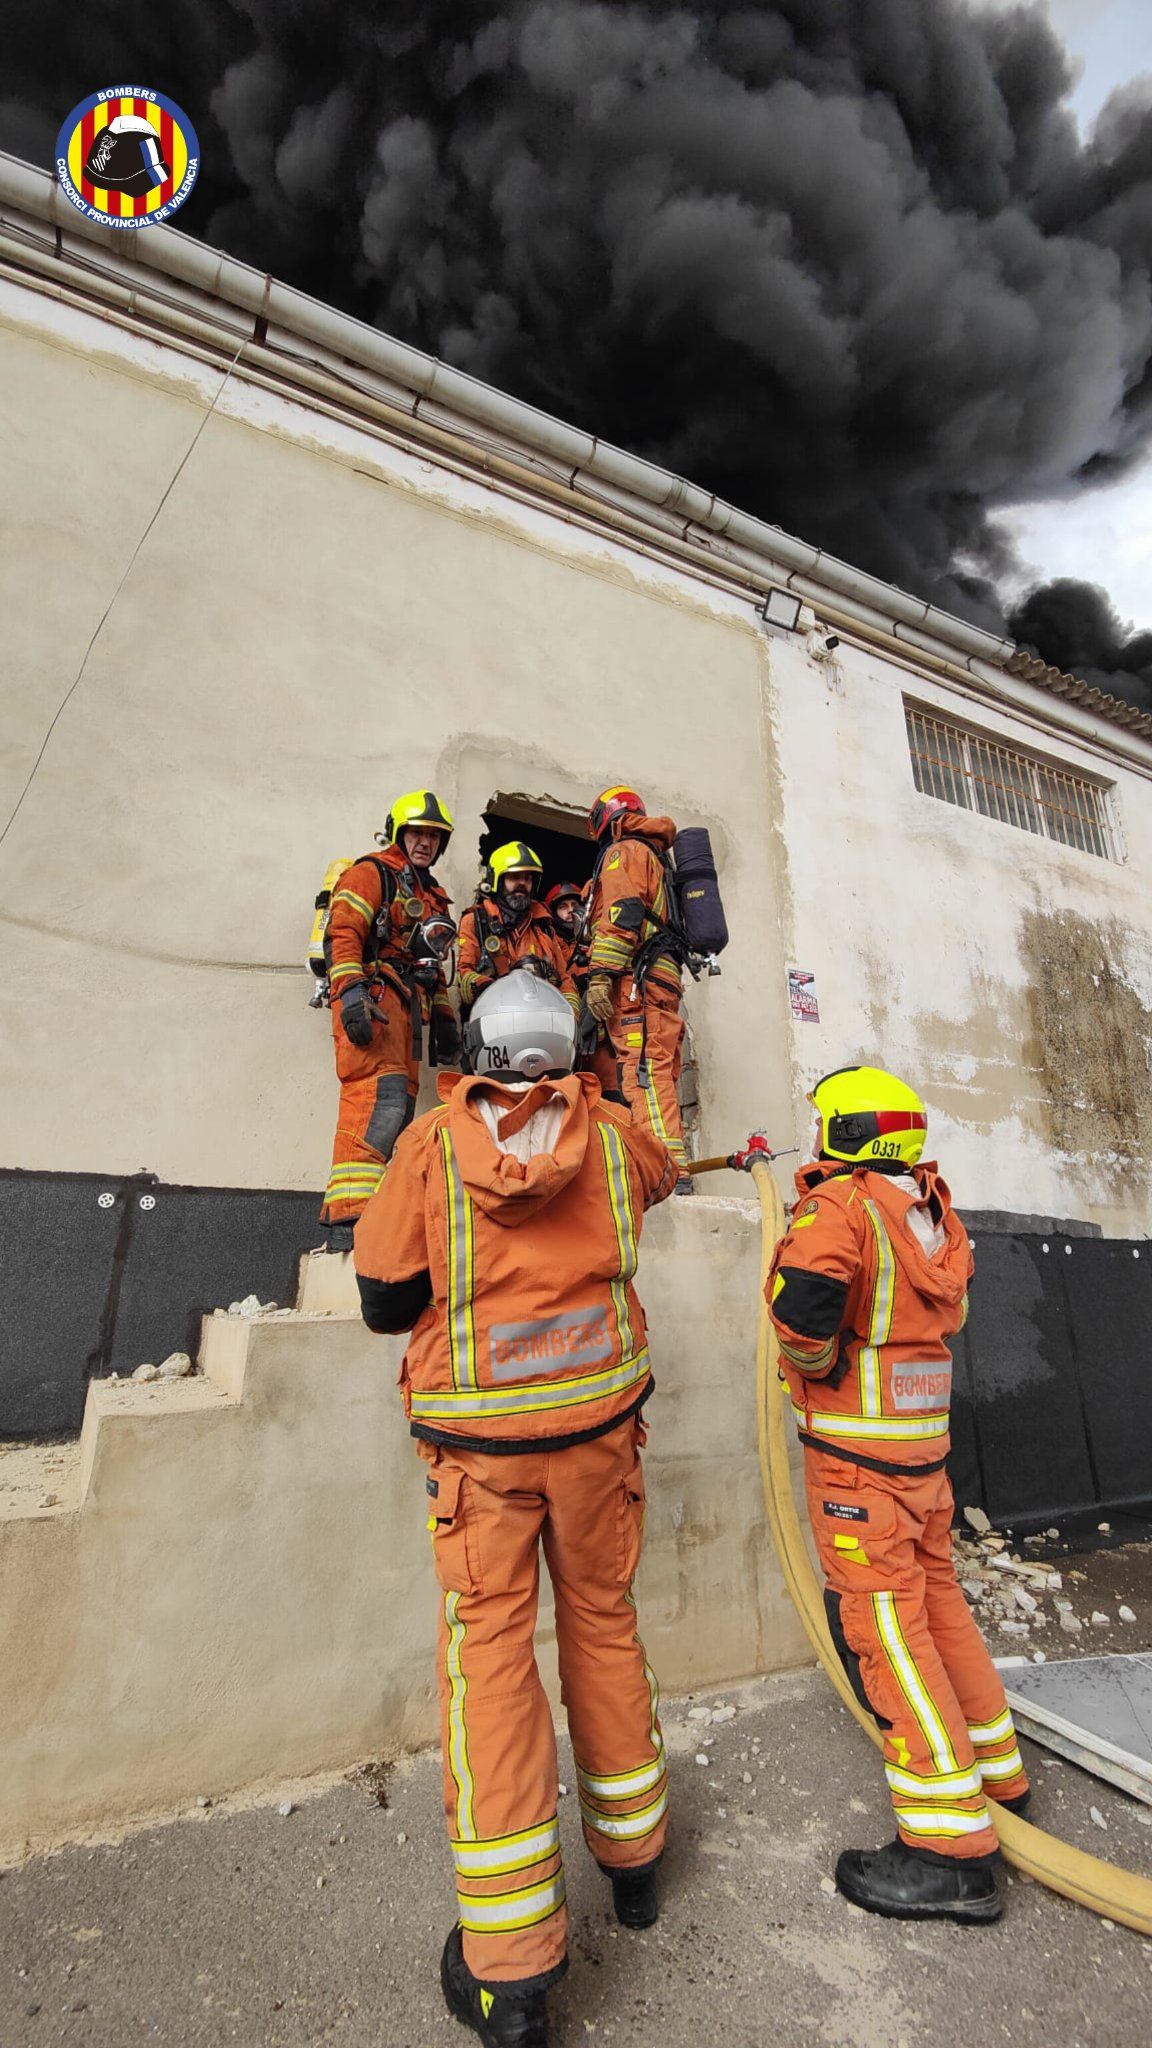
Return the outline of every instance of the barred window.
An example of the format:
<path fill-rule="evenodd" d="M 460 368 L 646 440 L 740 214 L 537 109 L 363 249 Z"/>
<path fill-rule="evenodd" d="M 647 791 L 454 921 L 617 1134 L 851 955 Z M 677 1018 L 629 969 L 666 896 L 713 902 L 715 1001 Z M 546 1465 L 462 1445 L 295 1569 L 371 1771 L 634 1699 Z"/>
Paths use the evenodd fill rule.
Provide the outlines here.
<path fill-rule="evenodd" d="M 920 792 L 1103 858 L 1118 860 L 1123 856 L 1107 787 L 1056 764 L 1025 753 L 906 702 L 906 722 L 915 783 Z"/>

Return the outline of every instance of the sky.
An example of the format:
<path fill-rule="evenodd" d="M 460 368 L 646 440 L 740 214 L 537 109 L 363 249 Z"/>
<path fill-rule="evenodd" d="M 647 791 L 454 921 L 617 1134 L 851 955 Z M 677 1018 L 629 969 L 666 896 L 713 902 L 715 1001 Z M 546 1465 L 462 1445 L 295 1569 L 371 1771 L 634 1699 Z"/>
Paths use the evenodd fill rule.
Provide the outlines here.
<path fill-rule="evenodd" d="M 1028 566 L 1046 580 L 1067 576 L 1103 583 L 1122 617 L 1142 627 L 1149 619 L 1152 552 L 1152 467 L 1152 462 L 1108 491 L 1084 491 L 1072 500 L 1035 504 L 1011 512 L 1004 518 Z M 1114 89 L 1142 73 L 1152 74 L 1152 0 L 1046 0 L 1047 12 L 1071 54 L 1084 65 L 1072 102 L 1083 132 L 1088 133 L 1097 114 Z"/>

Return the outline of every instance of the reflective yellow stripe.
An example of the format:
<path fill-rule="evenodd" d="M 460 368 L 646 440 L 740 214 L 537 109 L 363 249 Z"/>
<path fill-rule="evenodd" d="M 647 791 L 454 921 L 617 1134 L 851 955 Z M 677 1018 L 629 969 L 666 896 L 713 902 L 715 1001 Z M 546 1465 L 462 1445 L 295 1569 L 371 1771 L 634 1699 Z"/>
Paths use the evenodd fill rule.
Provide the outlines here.
<path fill-rule="evenodd" d="M 578 1768 L 577 1774 L 580 1787 L 592 1797 L 611 1800 L 636 1796 L 651 1789 L 657 1784 L 667 1768 L 666 1756 L 661 1744 L 657 1758 L 652 1762 L 634 1770 L 620 1774 L 604 1776 L 587 1773 Z"/>
<path fill-rule="evenodd" d="M 475 1843 L 454 1841 L 452 1846 L 456 1871 L 462 1877 L 488 1877 L 514 1873 L 553 1854 L 559 1847 L 559 1820 L 555 1816 L 549 1821 L 514 1835 Z"/>
<path fill-rule="evenodd" d="M 809 1430 L 826 1435 L 877 1440 L 926 1440 L 947 1434 L 949 1426 L 949 1415 L 947 1411 L 915 1418 L 871 1417 L 808 1411 L 793 1403 L 794 1412 L 800 1422 Z"/>
<path fill-rule="evenodd" d="M 357 963 L 350 962 L 333 965 L 329 977 L 330 982 L 352 975 L 360 979 L 364 978 L 365 970 L 362 962 Z"/>
<path fill-rule="evenodd" d="M 414 1417 L 451 1420 L 461 1416 L 523 1414 L 574 1406 L 627 1390 L 646 1378 L 650 1369 L 648 1348 L 617 1366 L 597 1373 L 534 1386 L 528 1384 L 475 1391 L 442 1389 L 430 1392 L 411 1391 L 411 1412 Z"/>
<path fill-rule="evenodd" d="M 885 1774 L 892 1792 L 925 1801 L 971 1797 L 982 1792 L 984 1783 L 977 1768 L 968 1771 L 920 1776 L 895 1766 L 885 1765 Z"/>
<path fill-rule="evenodd" d="M 611 1123 L 601 1121 L 598 1125 L 619 1258 L 619 1272 L 609 1285 L 615 1314 L 618 1340 L 622 1358 L 631 1355 L 634 1341 L 626 1287 L 637 1270 L 638 1256 L 637 1241 L 624 1145 L 619 1133 Z"/>
<path fill-rule="evenodd" d="M 559 1870 L 546 1882 L 503 1895 L 479 1898 L 468 1894 L 458 1893 L 460 1923 L 465 1930 L 474 1933 L 508 1932 L 534 1925 L 547 1918 L 564 1904 L 566 1895 L 563 1871 Z"/>
<path fill-rule="evenodd" d="M 587 1827 L 609 1839 L 619 1841 L 636 1840 L 652 1832 L 667 1811 L 668 1795 L 666 1787 L 652 1804 L 630 1814 L 612 1817 L 602 1814 L 581 1798 L 581 1813 Z"/>
<path fill-rule="evenodd" d="M 469 1758 L 465 1712 L 468 1687 L 462 1666 L 462 1653 L 466 1626 L 459 1618 L 460 1592 L 452 1591 L 445 1595 L 445 1615 L 448 1632 L 446 1664 L 450 1690 L 449 1709 L 449 1764 L 456 1791 L 456 1836 L 460 1841 L 476 1839 L 473 1805 L 474 1799 L 474 1784 Z"/>
<path fill-rule="evenodd" d="M 959 1772 L 959 1765 L 946 1727 L 925 1684 L 903 1634 L 894 1593 L 879 1592 L 872 1595 L 872 1606 L 879 1636 L 902 1691 L 927 1743 L 938 1771 L 943 1774 Z"/>
<path fill-rule="evenodd" d="M 974 1745 L 984 1745 L 1006 1739 L 1016 1733 L 1010 1711 L 1006 1708 L 998 1718 L 987 1724 L 968 1724 L 969 1737 Z"/>
<path fill-rule="evenodd" d="M 670 1136 L 651 1073 L 645 1056 L 648 1078 L 647 1082 L 641 1084 L 651 1126 L 676 1163 L 681 1166 L 685 1164 L 686 1156 L 684 1144 L 680 1139 Z"/>
<path fill-rule="evenodd" d="M 457 1165 L 451 1138 L 446 1125 L 442 1125 L 439 1132 L 443 1157 L 446 1192 L 448 1286 L 446 1314 L 454 1388 L 475 1388 L 477 1384 L 476 1343 L 472 1298 L 474 1283 L 474 1211 Z M 413 1412 L 417 1406 L 413 1396 Z"/>
<path fill-rule="evenodd" d="M 949 1838 L 986 1831 L 992 1826 L 986 1807 L 981 1813 L 969 1813 L 958 1810 L 942 1809 L 920 1811 L 899 1809 L 896 1816 L 899 1828 L 911 1833 Z"/>
<path fill-rule="evenodd" d="M 778 1335 L 778 1341 L 780 1352 L 801 1369 L 812 1371 L 824 1365 L 831 1359 L 837 1339 L 829 1339 L 816 1353 L 805 1353 L 794 1347 Z"/>
<path fill-rule="evenodd" d="M 364 917 L 370 921 L 375 917 L 376 913 L 371 905 L 364 899 L 353 891 L 345 889 L 339 889 L 332 898 L 332 903 L 345 902 L 361 913 Z"/>
<path fill-rule="evenodd" d="M 1024 1772 L 1023 1760 L 1017 1747 L 1010 1752 L 1000 1757 L 980 1760 L 978 1767 L 983 1780 L 993 1782 L 1009 1779 Z"/>
<path fill-rule="evenodd" d="M 860 1350 L 858 1368 L 861 1413 L 866 1416 L 880 1417 L 883 1412 L 881 1367 L 878 1347 L 887 1341 L 891 1327 L 895 1287 L 895 1259 L 890 1239 L 875 1204 L 865 1199 L 863 1207 L 874 1237 L 877 1261 L 877 1269 L 869 1325 L 868 1341 Z"/>

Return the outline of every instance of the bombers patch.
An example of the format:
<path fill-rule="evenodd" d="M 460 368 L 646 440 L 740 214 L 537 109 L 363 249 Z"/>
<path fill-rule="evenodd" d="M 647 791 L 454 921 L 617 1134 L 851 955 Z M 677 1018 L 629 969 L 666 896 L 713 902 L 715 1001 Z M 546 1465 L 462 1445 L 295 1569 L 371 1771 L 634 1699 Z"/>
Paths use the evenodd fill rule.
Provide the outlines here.
<path fill-rule="evenodd" d="M 867 1522 L 869 1518 L 868 1510 L 862 1506 L 825 1500 L 822 1505 L 824 1515 L 833 1518 L 857 1522 Z"/>
<path fill-rule="evenodd" d="M 56 143 L 55 172 L 61 190 L 70 203 L 89 219 L 111 228 L 138 229 L 163 222 L 172 216 L 190 195 L 199 172 L 200 156 L 196 132 L 184 111 L 165 95 L 138 84 L 103 89 L 76 104 L 62 125 Z"/>

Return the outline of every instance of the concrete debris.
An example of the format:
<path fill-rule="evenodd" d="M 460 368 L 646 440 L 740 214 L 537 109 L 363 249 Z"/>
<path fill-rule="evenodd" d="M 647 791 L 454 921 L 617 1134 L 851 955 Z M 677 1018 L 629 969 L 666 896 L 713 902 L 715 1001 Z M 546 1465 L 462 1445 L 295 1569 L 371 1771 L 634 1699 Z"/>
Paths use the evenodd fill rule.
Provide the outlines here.
<path fill-rule="evenodd" d="M 295 1810 L 292 1800 L 284 1800 L 278 1806 L 277 1811 L 280 1817 L 289 1817 Z"/>
<path fill-rule="evenodd" d="M 836 1886 L 833 1880 L 829 1876 L 821 1878 L 819 1887 L 822 1893 L 830 1896 L 834 1896 L 836 1892 Z"/>
<path fill-rule="evenodd" d="M 985 1590 L 985 1582 L 981 1579 L 964 1578 L 961 1582 L 962 1590 L 973 1600 L 981 1598 Z"/>
<path fill-rule="evenodd" d="M 1032 1662 L 1042 1664 L 1046 1662 L 1046 1653 L 1042 1651 L 1038 1650 L 1033 1652 Z"/>
<path fill-rule="evenodd" d="M 1001 1631 L 1015 1635 L 1026 1635 L 1030 1632 L 1028 1622 L 1005 1618 L 999 1624 Z"/>
<path fill-rule="evenodd" d="M 1134 1623 L 1136 1620 L 1136 1615 L 1129 1605 L 1121 1605 L 1118 1609 L 1118 1618 L 1127 1623 Z"/>
<path fill-rule="evenodd" d="M 402 1846 L 406 1845 L 408 1838 L 406 1832 L 401 1831 L 397 1836 L 397 1845 Z"/>
<path fill-rule="evenodd" d="M 709 1723 L 712 1718 L 712 1709 L 705 1707 L 695 1707 L 689 1710 L 687 1719 Z"/>
<path fill-rule="evenodd" d="M 1095 1825 L 1107 1832 L 1108 1824 L 1100 1810 L 1094 1804 L 1090 1808 L 1090 1817 Z"/>
<path fill-rule="evenodd" d="M 753 1784 L 753 1777 L 750 1771 L 745 1770 L 742 1774 L 742 1782 L 747 1785 Z"/>
<path fill-rule="evenodd" d="M 157 1380 L 160 1376 L 159 1369 L 154 1363 L 144 1363 L 135 1369 L 131 1376 L 133 1382 L 149 1382 Z"/>
<path fill-rule="evenodd" d="M 964 1519 L 973 1530 L 979 1535 L 984 1535 L 990 1533 L 992 1527 L 990 1519 L 982 1509 L 976 1506 L 965 1506 L 963 1510 Z"/>
<path fill-rule="evenodd" d="M 694 1760 L 697 1765 L 703 1767 L 708 1767 L 710 1764 L 710 1759 L 706 1753 L 702 1752 L 697 1752 Z"/>
<path fill-rule="evenodd" d="M 325 1879 L 323 1875 L 316 1877 L 316 1887 L 318 1890 L 324 1888 L 325 1884 Z"/>
<path fill-rule="evenodd" d="M 1060 1532 L 1057 1527 L 1051 1527 L 1046 1530 L 1045 1534 L 1049 1539 L 1054 1541 L 1059 1539 Z"/>
<path fill-rule="evenodd" d="M 191 1356 L 185 1352 L 172 1352 L 160 1365 L 159 1371 L 161 1378 L 177 1378 L 186 1376 L 194 1370 Z"/>
<path fill-rule="evenodd" d="M 564 1798 L 569 1797 L 569 1789 L 565 1783 L 558 1784 L 558 1791 L 559 1797 Z"/>
<path fill-rule="evenodd" d="M 1079 1634 L 1082 1630 L 1082 1622 L 1069 1610 L 1063 1610 L 1058 1617 L 1061 1629 L 1068 1633 Z"/>
<path fill-rule="evenodd" d="M 1111 1533 L 1111 1529 L 1112 1525 L 1107 1521 L 1102 1521 L 1098 1526 L 1099 1533 Z"/>
<path fill-rule="evenodd" d="M 55 1493 L 47 1493 L 43 1497 L 40 1503 L 42 1507 L 51 1507 L 59 1504 L 59 1496 Z"/>
<path fill-rule="evenodd" d="M 1013 1594 L 1017 1604 L 1029 1615 L 1037 1613 L 1039 1602 L 1025 1587 L 1018 1585 L 1013 1588 Z"/>
<path fill-rule="evenodd" d="M 722 1725 L 736 1718 L 736 1707 L 729 1705 L 721 1705 L 712 1711 L 711 1718 L 713 1725 Z"/>
<path fill-rule="evenodd" d="M 203 1794 L 196 1797 L 196 1806 L 201 1809 L 207 1809 L 211 1807 L 212 1803 L 211 1799 Z"/>
<path fill-rule="evenodd" d="M 1091 1618 L 1091 1622 L 1094 1627 L 1105 1628 L 1110 1626 L 1110 1617 L 1104 1612 L 1097 1610 L 1092 1613 Z"/>

